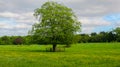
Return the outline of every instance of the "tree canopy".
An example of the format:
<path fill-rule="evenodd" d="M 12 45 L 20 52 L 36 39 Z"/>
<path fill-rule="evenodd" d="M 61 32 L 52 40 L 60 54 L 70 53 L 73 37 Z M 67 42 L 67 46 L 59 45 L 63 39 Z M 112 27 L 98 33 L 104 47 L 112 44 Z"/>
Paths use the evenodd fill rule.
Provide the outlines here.
<path fill-rule="evenodd" d="M 36 39 L 45 41 L 43 42 L 47 44 L 52 44 L 53 46 L 53 51 L 55 51 L 56 45 L 59 44 L 69 44 L 73 43 L 74 35 L 77 34 L 75 33 L 80 31 L 80 29 L 81 25 L 71 8 L 66 7 L 65 5 L 59 4 L 57 2 L 49 1 L 51 2 L 47 2 L 42 5 L 41 8 L 39 8 L 35 9 L 34 15 L 38 20 L 39 22 L 34 24 L 32 28 L 31 33 L 34 37 L 38 37 Z"/>

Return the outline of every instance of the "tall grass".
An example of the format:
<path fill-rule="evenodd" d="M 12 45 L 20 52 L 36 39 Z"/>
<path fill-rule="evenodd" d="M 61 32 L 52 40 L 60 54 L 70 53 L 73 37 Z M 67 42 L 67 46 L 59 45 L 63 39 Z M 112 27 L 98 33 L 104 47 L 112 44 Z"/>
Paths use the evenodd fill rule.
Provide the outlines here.
<path fill-rule="evenodd" d="M 46 48 L 48 47 L 52 47 L 51 45 L 45 46 L 47 45 L 23 45 L 19 46 L 13 45 L 0 45 L 0 67 L 120 67 L 120 43 L 83 43 L 79 44 L 75 44 L 71 46 L 73 47 L 68 48 L 67 47 L 65 52 L 45 52 Z"/>

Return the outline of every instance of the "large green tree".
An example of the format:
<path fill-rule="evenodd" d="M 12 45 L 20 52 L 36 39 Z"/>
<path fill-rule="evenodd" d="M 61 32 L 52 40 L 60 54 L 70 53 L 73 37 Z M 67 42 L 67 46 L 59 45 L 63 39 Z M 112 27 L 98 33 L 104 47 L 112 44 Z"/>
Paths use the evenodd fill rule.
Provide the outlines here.
<path fill-rule="evenodd" d="M 35 9 L 34 15 L 39 21 L 39 22 L 34 24 L 32 28 L 31 33 L 33 36 L 34 37 L 38 37 L 35 39 L 44 41 L 44 43 L 51 44 L 53 45 L 53 51 L 56 51 L 56 48 L 57 44 L 69 44 L 73 43 L 74 35 L 77 34 L 75 33 L 80 31 L 80 29 L 81 25 L 71 8 L 69 8 L 62 4 L 58 4 L 57 2 L 50 1 L 45 3 L 40 7 L 42 8 L 39 8 Z"/>

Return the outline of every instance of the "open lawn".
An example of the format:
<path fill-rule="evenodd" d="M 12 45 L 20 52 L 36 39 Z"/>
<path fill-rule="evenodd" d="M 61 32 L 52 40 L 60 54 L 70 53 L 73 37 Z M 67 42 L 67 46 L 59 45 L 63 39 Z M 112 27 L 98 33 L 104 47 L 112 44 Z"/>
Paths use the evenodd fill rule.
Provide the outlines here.
<path fill-rule="evenodd" d="M 53 46 L 47 45 L 49 46 L 43 45 L 23 45 L 19 46 L 15 45 L 0 45 L 0 67 L 120 67 L 120 43 L 83 43 L 79 44 L 75 44 L 71 46 L 73 47 L 67 48 L 66 47 L 65 52 L 45 52 L 46 48 L 51 47 Z M 60 45 L 59 47 L 61 47 Z"/>

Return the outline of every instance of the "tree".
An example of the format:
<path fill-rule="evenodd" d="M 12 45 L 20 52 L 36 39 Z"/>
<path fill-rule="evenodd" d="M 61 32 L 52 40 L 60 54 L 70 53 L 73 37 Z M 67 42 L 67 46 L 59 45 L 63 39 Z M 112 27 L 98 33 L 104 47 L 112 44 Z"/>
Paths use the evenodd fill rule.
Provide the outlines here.
<path fill-rule="evenodd" d="M 103 31 L 102 31 L 98 34 L 99 42 L 108 42 L 108 38 L 107 40 L 108 36 L 108 33 Z"/>
<path fill-rule="evenodd" d="M 116 36 L 116 41 L 120 42 L 120 27 L 117 27 L 117 28 L 113 30 L 113 32 Z"/>
<path fill-rule="evenodd" d="M 96 36 L 97 34 L 98 33 L 95 32 L 91 33 L 91 36 Z"/>
<path fill-rule="evenodd" d="M 77 18 L 73 12 L 72 9 L 65 6 L 57 3 L 58 2 L 49 1 L 51 2 L 47 2 L 40 7 L 42 8 L 37 8 L 35 11 L 34 15 L 39 21 L 39 22 L 34 24 L 30 33 L 32 35 L 36 37 L 40 37 L 36 39 L 42 40 L 47 44 L 52 44 L 53 46 L 53 52 L 57 51 L 56 50 L 57 43 L 58 44 L 71 44 L 73 40 L 74 36 L 77 33 L 75 32 L 79 32 L 80 30 L 81 25 L 80 22 L 78 22 Z"/>
<path fill-rule="evenodd" d="M 14 43 L 15 45 L 19 45 L 23 44 L 23 40 L 24 41 L 22 37 L 18 36 L 20 37 L 15 38 Z"/>
<path fill-rule="evenodd" d="M 80 34 L 79 37 L 79 43 L 87 43 L 89 40 L 89 35 L 87 34 Z"/>
<path fill-rule="evenodd" d="M 2 36 L 0 39 L 0 44 L 3 45 L 7 45 L 11 44 L 10 37 L 8 36 Z"/>
<path fill-rule="evenodd" d="M 120 35 L 120 27 L 117 27 L 117 28 L 113 30 L 117 35 Z"/>

